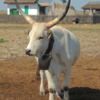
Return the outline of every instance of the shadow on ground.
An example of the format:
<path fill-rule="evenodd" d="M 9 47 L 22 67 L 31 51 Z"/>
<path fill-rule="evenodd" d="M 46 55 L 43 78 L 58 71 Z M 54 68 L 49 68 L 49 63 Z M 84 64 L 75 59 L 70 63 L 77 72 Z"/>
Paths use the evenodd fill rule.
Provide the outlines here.
<path fill-rule="evenodd" d="M 93 89 L 85 87 L 79 87 L 81 88 L 76 87 L 76 88 L 69 89 L 70 100 L 100 100 L 100 90 L 96 89 Z"/>

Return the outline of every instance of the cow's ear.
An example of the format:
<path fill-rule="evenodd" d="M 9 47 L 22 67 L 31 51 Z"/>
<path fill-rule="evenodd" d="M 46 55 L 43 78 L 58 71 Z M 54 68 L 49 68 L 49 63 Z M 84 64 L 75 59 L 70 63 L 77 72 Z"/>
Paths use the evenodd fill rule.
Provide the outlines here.
<path fill-rule="evenodd" d="M 48 30 L 47 34 L 47 38 L 50 38 L 52 34 L 52 31 L 50 30 Z"/>

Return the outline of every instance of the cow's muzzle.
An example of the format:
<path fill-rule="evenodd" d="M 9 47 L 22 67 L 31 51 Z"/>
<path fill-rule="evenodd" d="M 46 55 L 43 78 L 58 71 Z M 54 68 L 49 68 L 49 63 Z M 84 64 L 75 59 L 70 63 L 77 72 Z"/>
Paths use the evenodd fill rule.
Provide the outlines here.
<path fill-rule="evenodd" d="M 26 48 L 25 53 L 28 55 L 32 55 L 30 54 L 31 50 L 27 49 Z"/>

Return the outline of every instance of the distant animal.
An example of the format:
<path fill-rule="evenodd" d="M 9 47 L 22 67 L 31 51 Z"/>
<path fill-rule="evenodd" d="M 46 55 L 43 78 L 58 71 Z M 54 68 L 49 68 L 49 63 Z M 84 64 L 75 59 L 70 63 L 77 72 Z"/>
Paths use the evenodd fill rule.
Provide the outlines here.
<path fill-rule="evenodd" d="M 47 50 L 49 46 L 50 42 L 52 36 L 53 40 L 52 46 L 53 46 L 48 54 L 50 58 L 47 59 L 49 59 L 49 63 L 48 66 L 49 66 L 48 70 L 40 70 L 41 83 L 40 86 L 40 95 L 45 95 L 44 78 L 46 73 L 46 75 L 48 83 L 49 96 L 49 100 L 54 100 L 54 92 L 56 91 L 57 96 L 63 99 L 64 100 L 69 100 L 68 87 L 69 89 L 69 83 L 71 72 L 72 67 L 74 63 L 75 63 L 79 56 L 80 52 L 80 44 L 78 39 L 73 33 L 66 29 L 60 26 L 54 26 L 57 24 L 65 17 L 70 5 L 70 0 L 68 0 L 68 2 L 65 10 L 62 15 L 57 17 L 57 18 L 52 21 L 45 23 L 39 23 L 35 22 L 32 18 L 24 13 L 19 6 L 17 2 L 17 0 L 15 0 L 16 5 L 18 9 L 21 14 L 32 26 L 32 28 L 28 35 L 29 39 L 29 43 L 26 49 L 25 50 L 26 54 L 31 56 L 35 56 L 38 63 L 39 63 L 39 59 L 43 59 L 42 58 Z M 60 90 L 58 81 L 61 75 L 61 73 L 64 73 L 64 79 L 62 85 L 62 86 L 64 90 L 64 95 L 62 95 L 61 90 Z M 43 63 L 45 63 L 44 61 Z"/>

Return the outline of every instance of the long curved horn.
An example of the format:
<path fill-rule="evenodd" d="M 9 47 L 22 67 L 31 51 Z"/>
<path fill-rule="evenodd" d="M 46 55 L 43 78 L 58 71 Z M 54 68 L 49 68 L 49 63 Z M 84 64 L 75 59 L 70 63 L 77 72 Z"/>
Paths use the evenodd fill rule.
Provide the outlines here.
<path fill-rule="evenodd" d="M 63 14 L 59 16 L 55 19 L 54 20 L 47 23 L 45 23 L 45 26 L 48 28 L 50 28 L 59 23 L 66 15 L 68 11 L 70 4 L 70 2 L 71 0 L 68 1 L 65 11 L 62 13 Z"/>
<path fill-rule="evenodd" d="M 17 8 L 21 14 L 26 20 L 29 24 L 33 25 L 35 22 L 31 17 L 24 13 L 20 7 L 17 2 L 17 0 L 15 0 L 15 3 Z"/>

